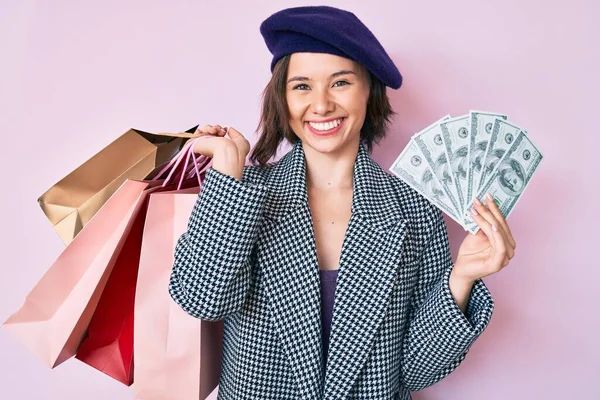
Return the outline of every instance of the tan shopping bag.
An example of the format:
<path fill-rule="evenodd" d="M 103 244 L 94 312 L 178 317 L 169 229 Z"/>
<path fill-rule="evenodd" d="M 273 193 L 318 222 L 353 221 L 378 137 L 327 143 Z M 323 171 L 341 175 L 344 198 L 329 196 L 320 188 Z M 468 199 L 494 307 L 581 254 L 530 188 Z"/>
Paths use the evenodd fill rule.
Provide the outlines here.
<path fill-rule="evenodd" d="M 162 165 L 169 161 L 180 151 L 187 140 L 198 136 L 195 132 L 197 126 L 183 133 L 159 133 L 155 134 L 134 129 L 129 130 L 54 185 L 39 197 L 38 201 L 42 209 L 65 245 L 69 244 L 73 239 L 123 183 L 126 179 L 142 180 L 153 174 Z"/>

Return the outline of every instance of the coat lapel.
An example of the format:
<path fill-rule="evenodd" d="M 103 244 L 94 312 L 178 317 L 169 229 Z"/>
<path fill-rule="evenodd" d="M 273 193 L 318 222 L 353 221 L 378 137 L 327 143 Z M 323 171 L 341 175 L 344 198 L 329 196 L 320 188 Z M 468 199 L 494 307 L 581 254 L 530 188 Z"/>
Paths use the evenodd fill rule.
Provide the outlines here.
<path fill-rule="evenodd" d="M 265 219 L 259 248 L 263 249 L 259 255 L 264 271 L 272 323 L 292 370 L 302 399 L 346 398 L 352 390 L 362 367 L 367 360 L 380 324 L 383 319 L 400 262 L 400 257 L 407 224 L 401 206 L 387 174 L 372 160 L 365 147 L 360 143 L 354 167 L 352 209 L 342 248 L 335 294 L 325 385 L 322 355 L 320 281 L 312 218 L 309 207 L 306 185 L 306 166 L 302 142 L 297 142 L 287 154 L 273 166 L 268 179 L 270 194 L 265 210 Z"/>

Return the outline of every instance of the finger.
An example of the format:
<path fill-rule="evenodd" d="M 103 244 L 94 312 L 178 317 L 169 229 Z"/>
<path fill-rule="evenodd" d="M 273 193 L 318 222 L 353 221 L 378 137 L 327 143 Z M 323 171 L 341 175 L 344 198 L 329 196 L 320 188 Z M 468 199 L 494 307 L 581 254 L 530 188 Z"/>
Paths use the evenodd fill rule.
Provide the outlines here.
<path fill-rule="evenodd" d="M 222 127 L 219 125 L 214 125 L 217 131 L 217 134 L 220 136 L 225 136 L 226 132 L 226 130 Z"/>
<path fill-rule="evenodd" d="M 510 260 L 514 255 L 514 249 L 510 245 L 508 241 L 507 235 L 504 231 L 502 227 L 495 218 L 489 209 L 484 205 L 482 205 L 482 209 L 481 213 L 485 214 L 484 218 L 488 217 L 487 218 L 488 222 L 491 224 L 492 230 L 496 229 L 502 238 L 507 252 L 507 256 Z"/>
<path fill-rule="evenodd" d="M 214 157 L 215 150 L 218 149 L 219 143 L 222 139 L 221 139 L 214 135 L 208 134 L 203 137 L 196 138 L 193 142 L 193 153 L 204 155 L 211 158 Z"/>
<path fill-rule="evenodd" d="M 513 236 L 508 224 L 506 220 L 495 201 L 489 192 L 486 196 L 485 203 L 488 208 L 502 227 L 506 235 L 508 242 L 514 250 L 516 247 L 516 242 Z"/>
<path fill-rule="evenodd" d="M 471 212 L 471 215 L 473 219 L 477 224 L 482 232 L 486 235 L 493 248 L 495 248 L 495 241 L 491 225 L 485 218 L 478 213 L 474 206 Z"/>
<path fill-rule="evenodd" d="M 209 125 L 205 125 L 201 130 L 201 132 L 206 133 L 212 134 L 216 134 L 217 132 L 217 128 L 216 130 L 215 126 Z"/>
<path fill-rule="evenodd" d="M 493 211 L 494 207 L 498 213 L 500 213 L 498 208 L 493 200 L 487 200 L 486 205 L 480 204 L 477 210 L 481 210 L 480 212 L 489 223 L 496 226 L 498 230 L 502 235 L 506 243 L 507 249 L 507 254 L 510 260 L 514 255 L 514 249 L 510 243 L 510 240 L 508 239 L 508 235 L 504 229 L 503 225 L 497 219 Z M 486 206 L 489 204 L 490 207 Z"/>
<path fill-rule="evenodd" d="M 247 140 L 246 139 L 241 133 L 234 128 L 233 127 L 229 127 L 227 131 L 228 136 L 235 142 L 239 144 L 246 144 Z"/>
<path fill-rule="evenodd" d="M 507 250 L 507 243 L 505 238 L 502 234 L 500 229 L 496 225 L 492 225 L 492 230 L 496 244 L 494 249 L 495 251 L 494 255 L 492 259 L 492 264 L 494 271 L 498 272 L 508 264 L 507 257 L 508 259 Z"/>
<path fill-rule="evenodd" d="M 498 225 L 496 220 L 494 216 L 488 208 L 476 197 L 475 196 L 473 203 L 473 208 L 489 223 Z"/>
<path fill-rule="evenodd" d="M 474 209 L 491 225 L 495 225 L 498 230 L 502 236 L 506 239 L 506 236 L 502 228 L 491 212 L 486 206 L 482 204 L 480 200 L 476 197 L 474 200 Z"/>
<path fill-rule="evenodd" d="M 243 135 L 233 127 L 229 127 L 227 131 L 227 133 L 231 139 L 235 140 L 241 137 L 243 137 Z"/>

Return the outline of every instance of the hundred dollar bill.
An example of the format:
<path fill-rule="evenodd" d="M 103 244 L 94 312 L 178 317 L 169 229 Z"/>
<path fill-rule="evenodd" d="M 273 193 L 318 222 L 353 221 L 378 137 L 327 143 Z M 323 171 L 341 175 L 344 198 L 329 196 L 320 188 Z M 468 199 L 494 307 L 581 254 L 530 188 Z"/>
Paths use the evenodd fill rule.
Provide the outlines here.
<path fill-rule="evenodd" d="M 460 117 L 451 118 L 440 123 L 441 130 L 447 158 L 450 169 L 453 174 L 455 186 L 458 193 L 458 197 L 461 207 L 461 215 L 463 215 L 463 211 L 466 206 L 467 184 L 469 177 L 469 150 L 468 152 L 470 138 L 469 131 L 470 114 L 459 116 Z"/>
<path fill-rule="evenodd" d="M 450 200 L 432 172 L 415 142 L 412 139 L 407 146 L 392 164 L 390 171 L 427 199 L 433 204 L 462 226 L 461 219 L 454 209 Z"/>
<path fill-rule="evenodd" d="M 529 138 L 523 130 L 519 132 L 514 142 L 504 155 L 492 173 L 492 177 L 482 186 L 478 192 L 477 197 L 482 203 L 486 203 L 485 194 L 490 193 L 505 219 L 509 216 L 524 192 L 534 174 L 537 170 L 543 158 L 543 154 L 540 151 Z M 470 216 L 473 205 L 471 202 L 467 210 L 468 219 L 470 219 L 469 226 L 476 225 Z"/>
<path fill-rule="evenodd" d="M 440 128 L 440 123 L 451 117 L 447 115 L 424 129 L 411 138 L 419 148 L 426 161 L 429 165 L 430 169 L 434 174 L 451 203 L 458 216 L 463 215 L 464 211 L 463 208 L 462 193 L 460 193 L 455 184 L 455 180 L 449 164 L 445 149 L 445 145 L 442 136 L 442 132 Z"/>
<path fill-rule="evenodd" d="M 498 113 L 479 111 L 470 111 L 470 131 L 469 154 L 469 178 L 467 182 L 467 195 L 465 200 L 467 204 L 471 202 L 479 187 L 479 183 L 483 168 L 484 157 L 486 152 L 489 139 L 492 132 L 493 124 L 496 118 L 507 119 L 507 115 Z"/>
<path fill-rule="evenodd" d="M 479 186 L 477 190 L 485 184 L 498 163 L 505 153 L 511 146 L 520 131 L 524 131 L 523 129 L 505 120 L 496 118 L 489 141 L 484 159 L 484 167 L 479 182 Z"/>

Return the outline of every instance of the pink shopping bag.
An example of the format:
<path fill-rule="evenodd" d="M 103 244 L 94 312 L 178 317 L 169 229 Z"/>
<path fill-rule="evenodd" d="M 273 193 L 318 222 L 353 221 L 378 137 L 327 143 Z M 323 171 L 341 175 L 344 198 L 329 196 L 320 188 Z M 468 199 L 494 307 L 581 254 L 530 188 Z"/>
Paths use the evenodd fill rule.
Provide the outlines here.
<path fill-rule="evenodd" d="M 217 390 L 221 369 L 223 330 L 223 321 L 202 321 L 187 314 L 171 298 L 168 291 L 169 278 L 174 261 L 174 252 L 177 239 L 187 228 L 187 224 L 198 195 L 198 188 L 172 193 L 157 193 L 150 196 L 143 238 L 135 303 L 134 326 L 134 388 L 136 399 L 150 400 L 167 399 L 204 399 Z"/>
<path fill-rule="evenodd" d="M 128 386 L 133 383 L 134 319 L 134 303 L 143 234 L 150 193 L 169 192 L 191 187 L 193 192 L 198 193 L 205 171 L 210 164 L 210 159 L 202 156 L 198 159 L 191 154 L 191 146 L 186 144 L 179 154 L 149 182 L 154 185 L 146 190 L 147 195 L 137 214 L 133 216 L 132 228 L 125 239 L 125 244 L 117 256 L 115 265 L 107 282 L 95 312 L 90 322 L 87 336 L 83 341 L 77 353 L 76 358 Z M 166 171 L 170 173 L 160 186 L 155 183 Z M 173 174 L 179 175 L 178 183 L 173 182 Z M 190 158 L 195 160 L 189 167 Z"/>
<path fill-rule="evenodd" d="M 151 181 L 126 180 L 105 203 L 67 247 L 26 297 L 22 306 L 4 322 L 3 326 L 48 365 L 53 368 L 75 355 L 85 335 L 102 293 L 120 252 L 131 229 L 134 218 L 139 212 L 148 193 L 147 188 L 159 186 L 163 181 L 158 179 Z M 193 163 L 194 170 L 188 175 L 187 160 L 181 173 L 180 186 L 185 176 L 192 177 L 194 173 L 199 174 L 198 163 Z M 191 151 L 194 141 L 188 141 L 186 151 Z M 156 176 L 161 178 L 163 173 L 169 169 L 170 164 Z M 168 177 L 171 177 L 182 158 L 180 158 Z"/>
<path fill-rule="evenodd" d="M 53 368 L 73 356 L 82 341 L 101 294 L 114 265 L 115 258 L 124 244 L 124 239 L 131 228 L 132 216 L 137 214 L 143 201 L 148 183 L 126 180 L 67 247 L 26 297 L 23 305 L 2 325 L 48 365 Z"/>

